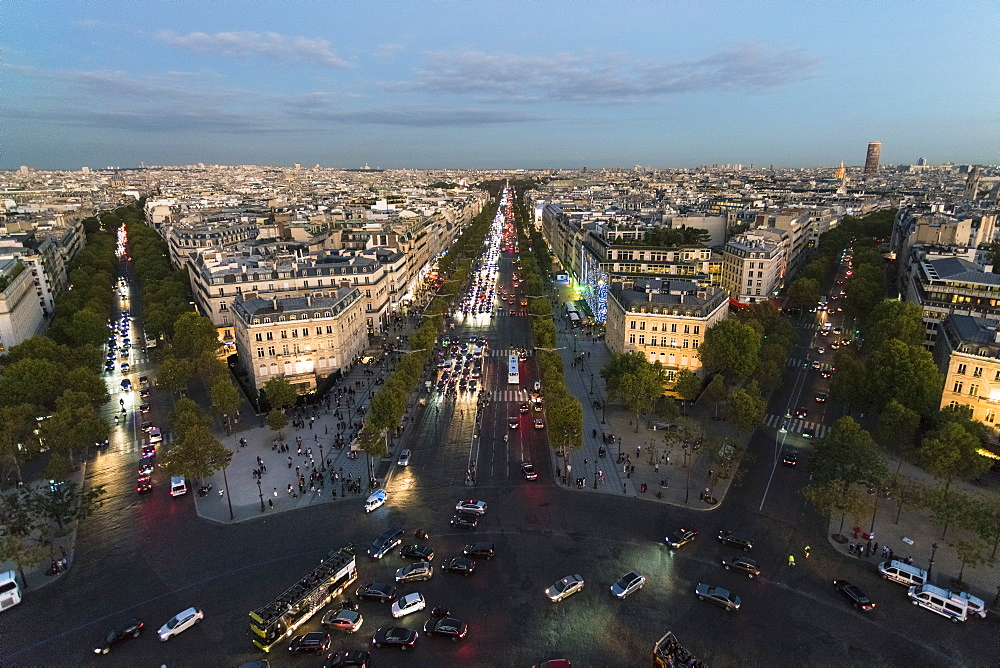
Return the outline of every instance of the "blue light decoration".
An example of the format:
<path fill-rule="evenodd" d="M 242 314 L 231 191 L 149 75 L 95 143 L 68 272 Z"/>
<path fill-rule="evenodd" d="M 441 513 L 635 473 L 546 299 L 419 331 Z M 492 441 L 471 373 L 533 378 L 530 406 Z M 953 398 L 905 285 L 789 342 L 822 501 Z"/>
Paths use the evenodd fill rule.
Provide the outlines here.
<path fill-rule="evenodd" d="M 581 265 L 582 273 L 581 284 L 583 296 L 594 315 L 595 323 L 605 323 L 607 316 L 607 305 L 609 285 L 608 274 L 601 269 L 598 262 L 584 250 L 581 257 Z"/>
<path fill-rule="evenodd" d="M 609 285 L 608 276 L 604 271 L 598 273 L 596 287 L 594 291 L 596 303 L 592 305 L 592 309 L 595 315 L 595 319 L 598 323 L 602 323 L 606 322 Z"/>

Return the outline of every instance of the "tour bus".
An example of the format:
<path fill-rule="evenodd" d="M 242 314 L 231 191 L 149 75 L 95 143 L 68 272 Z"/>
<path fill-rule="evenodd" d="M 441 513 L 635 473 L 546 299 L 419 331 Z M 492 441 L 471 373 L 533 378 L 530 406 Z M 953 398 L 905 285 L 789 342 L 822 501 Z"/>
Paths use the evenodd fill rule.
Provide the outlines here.
<path fill-rule="evenodd" d="M 519 384 L 519 363 L 517 355 L 508 355 L 508 384 Z"/>
<path fill-rule="evenodd" d="M 22 599 L 21 589 L 16 576 L 16 572 L 12 570 L 6 572 L 0 573 L 0 611 L 5 610 L 20 603 Z"/>
<path fill-rule="evenodd" d="M 579 313 L 573 301 L 568 301 L 565 303 L 566 313 L 568 314 Z"/>
<path fill-rule="evenodd" d="M 964 592 L 956 593 L 928 584 L 910 587 L 907 594 L 912 604 L 924 607 L 955 622 L 966 621 L 970 615 L 978 615 L 982 618 L 986 618 L 985 601 Z"/>
<path fill-rule="evenodd" d="M 580 323 L 580 318 L 577 312 L 571 312 L 568 316 L 572 327 L 578 327 Z"/>

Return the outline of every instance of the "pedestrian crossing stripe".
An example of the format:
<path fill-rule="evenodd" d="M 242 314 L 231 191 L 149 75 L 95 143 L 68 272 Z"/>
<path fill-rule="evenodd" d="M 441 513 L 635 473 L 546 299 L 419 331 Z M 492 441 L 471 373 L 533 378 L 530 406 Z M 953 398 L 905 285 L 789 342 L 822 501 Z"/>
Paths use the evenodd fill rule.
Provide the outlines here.
<path fill-rule="evenodd" d="M 765 417 L 765 424 L 771 428 L 780 429 L 784 425 L 787 431 L 791 433 L 801 433 L 803 429 L 809 428 L 812 429 L 816 438 L 820 438 L 824 436 L 830 431 L 830 427 L 824 424 L 806 421 L 795 417 L 787 418 L 785 416 L 768 413 Z"/>
<path fill-rule="evenodd" d="M 487 356 L 492 357 L 497 357 L 506 358 L 512 355 L 518 355 L 521 353 L 521 349 L 514 348 L 510 349 L 503 348 L 501 349 L 489 349 L 487 352 Z M 533 352 L 528 351 L 527 355 L 531 356 Z"/>
<path fill-rule="evenodd" d="M 530 396 L 528 390 L 500 390 L 491 392 L 490 397 L 491 401 L 525 402 L 529 400 Z"/>
<path fill-rule="evenodd" d="M 787 358 L 786 365 L 792 367 L 812 366 L 812 362 L 799 358 L 793 358 Z M 821 363 L 820 370 L 831 370 L 835 368 L 830 363 Z"/>

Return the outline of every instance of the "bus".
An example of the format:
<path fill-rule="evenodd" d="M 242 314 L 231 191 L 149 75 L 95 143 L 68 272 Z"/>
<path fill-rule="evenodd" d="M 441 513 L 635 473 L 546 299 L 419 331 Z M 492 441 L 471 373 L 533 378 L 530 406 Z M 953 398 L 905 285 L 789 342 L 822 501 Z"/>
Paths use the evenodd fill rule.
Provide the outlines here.
<path fill-rule="evenodd" d="M 575 305 L 573 301 L 568 301 L 565 303 L 566 313 L 569 314 L 578 313 L 578 310 Z"/>
<path fill-rule="evenodd" d="M 519 362 L 518 355 L 508 355 L 508 384 L 519 384 Z"/>
<path fill-rule="evenodd" d="M 572 327 L 577 327 L 580 323 L 580 318 L 577 312 L 571 312 L 568 316 Z"/>

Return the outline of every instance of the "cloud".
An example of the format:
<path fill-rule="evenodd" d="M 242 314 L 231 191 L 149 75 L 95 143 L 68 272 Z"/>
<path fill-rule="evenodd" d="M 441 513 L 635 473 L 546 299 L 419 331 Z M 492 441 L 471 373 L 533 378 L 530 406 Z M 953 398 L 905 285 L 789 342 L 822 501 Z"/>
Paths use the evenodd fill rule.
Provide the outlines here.
<path fill-rule="evenodd" d="M 384 84 L 388 90 L 396 92 L 423 92 L 433 94 L 473 95 L 485 99 L 564 101 L 599 104 L 629 102 L 651 97 L 696 92 L 735 92 L 753 94 L 765 93 L 814 76 L 821 60 L 798 50 L 773 51 L 758 45 L 748 44 L 726 49 L 697 60 L 679 61 L 654 61 L 634 59 L 618 54 L 603 55 L 562 53 L 553 55 L 537 55 L 491 54 L 473 50 L 430 53 L 424 65 L 416 70 L 414 80 Z"/>
<path fill-rule="evenodd" d="M 329 42 L 325 39 L 286 35 L 272 32 L 222 32 L 214 33 L 194 32 L 183 35 L 168 30 L 157 32 L 154 38 L 161 42 L 196 53 L 205 53 L 234 58 L 262 57 L 286 63 L 308 63 L 329 68 L 347 68 L 349 64 L 330 50 Z"/>
<path fill-rule="evenodd" d="M 435 107 L 428 105 L 407 105 L 384 107 L 376 109 L 346 109 L 334 106 L 326 93 L 315 93 L 283 100 L 286 111 L 290 117 L 324 123 L 367 124 L 410 127 L 459 127 L 531 122 L 547 120 L 537 115 L 508 109 Z"/>
<path fill-rule="evenodd" d="M 177 133 L 201 131 L 219 133 L 244 133 L 274 131 L 279 129 L 275 124 L 263 118 L 249 116 L 216 108 L 201 108 L 184 106 L 171 108 L 112 108 L 89 109 L 68 107 L 47 110 L 10 108 L 6 110 L 10 117 L 31 121 L 43 121 L 48 124 L 75 127 L 88 127 L 108 131 L 132 131 L 144 133 Z"/>
<path fill-rule="evenodd" d="M 377 46 L 373 53 L 374 57 L 381 60 L 391 60 L 404 50 L 404 46 L 396 43 L 382 43 Z"/>

